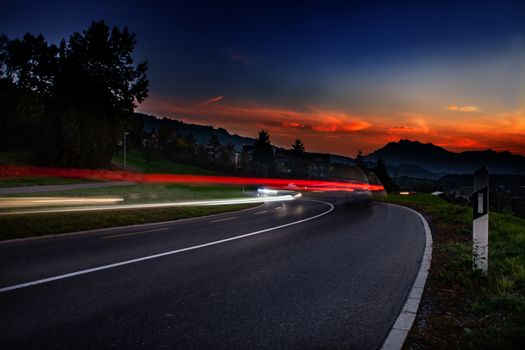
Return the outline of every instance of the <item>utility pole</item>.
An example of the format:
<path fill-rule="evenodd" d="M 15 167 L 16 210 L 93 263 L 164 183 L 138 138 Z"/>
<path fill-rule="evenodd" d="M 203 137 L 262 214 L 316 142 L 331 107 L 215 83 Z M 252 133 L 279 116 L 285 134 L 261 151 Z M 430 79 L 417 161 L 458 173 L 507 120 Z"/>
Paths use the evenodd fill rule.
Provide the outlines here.
<path fill-rule="evenodd" d="M 488 270 L 488 240 L 489 206 L 489 173 L 488 168 L 484 167 L 479 169 L 474 173 L 473 180 L 473 193 L 472 198 L 473 220 L 473 269 L 475 270 L 479 269 L 486 277 Z"/>
<path fill-rule="evenodd" d="M 126 142 L 127 134 L 128 136 L 129 132 L 124 132 L 124 139 L 123 143 L 124 151 L 124 170 L 128 169 L 127 168 L 126 159 Z"/>

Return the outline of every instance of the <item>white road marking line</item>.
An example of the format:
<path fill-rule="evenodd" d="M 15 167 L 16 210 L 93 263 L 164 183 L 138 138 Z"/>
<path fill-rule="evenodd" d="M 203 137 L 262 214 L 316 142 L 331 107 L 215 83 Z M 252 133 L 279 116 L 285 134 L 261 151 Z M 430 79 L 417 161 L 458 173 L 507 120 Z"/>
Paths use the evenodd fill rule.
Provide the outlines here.
<path fill-rule="evenodd" d="M 415 213 L 423 223 L 425 234 L 425 247 L 422 262 L 405 303 L 382 346 L 380 350 L 395 350 L 402 349 L 404 343 L 412 326 L 416 316 L 422 296 L 432 260 L 432 245 L 433 243 L 431 231 L 427 221 L 419 212 L 407 207 L 401 206 L 401 207 Z M 396 204 L 387 204 L 392 205 L 400 206 Z"/>
<path fill-rule="evenodd" d="M 253 215 L 257 215 L 262 214 L 267 212 L 267 210 L 264 210 L 259 212 L 253 213 Z"/>
<path fill-rule="evenodd" d="M 237 217 L 229 217 L 227 218 L 212 220 L 209 222 L 217 222 L 226 221 L 230 220 L 237 219 Z"/>
<path fill-rule="evenodd" d="M 330 208 L 326 211 L 308 218 L 277 226 L 249 233 L 224 239 L 179 249 L 157 254 L 110 264 L 56 276 L 6 287 L 0 288 L 0 293 L 46 283 L 99 271 L 139 262 L 149 260 L 193 250 L 224 243 L 236 240 L 287 227 L 316 219 L 330 213 L 334 210 L 334 205 L 327 202 L 315 200 L 308 200 L 311 201 L 327 204 Z"/>
<path fill-rule="evenodd" d="M 157 231 L 167 230 L 169 228 L 157 228 L 159 229 L 154 229 L 142 231 L 129 233 L 119 234 L 107 236 L 102 237 L 102 239 L 106 239 L 110 238 L 126 236 L 136 235 L 144 233 L 152 232 Z"/>

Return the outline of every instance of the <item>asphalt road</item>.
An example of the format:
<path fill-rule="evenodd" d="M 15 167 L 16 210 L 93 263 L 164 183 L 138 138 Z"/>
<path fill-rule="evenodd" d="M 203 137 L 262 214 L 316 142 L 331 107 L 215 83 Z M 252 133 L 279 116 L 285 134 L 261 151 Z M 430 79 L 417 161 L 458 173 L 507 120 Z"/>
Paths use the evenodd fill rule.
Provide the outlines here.
<path fill-rule="evenodd" d="M 418 270 L 424 247 L 423 225 L 415 213 L 398 206 L 376 203 L 370 208 L 350 208 L 319 201 L 300 200 L 292 202 L 268 204 L 248 211 L 227 213 L 205 218 L 19 242 L 0 243 L 0 349 L 54 348 L 59 349 L 101 348 L 208 348 L 212 349 L 285 348 L 329 348 L 374 349 L 379 347 L 401 309 Z"/>

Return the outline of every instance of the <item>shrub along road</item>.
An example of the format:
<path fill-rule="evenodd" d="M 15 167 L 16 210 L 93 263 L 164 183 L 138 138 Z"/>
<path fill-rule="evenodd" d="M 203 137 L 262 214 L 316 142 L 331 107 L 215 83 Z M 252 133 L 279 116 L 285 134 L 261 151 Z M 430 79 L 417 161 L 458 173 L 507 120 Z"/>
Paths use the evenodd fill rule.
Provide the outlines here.
<path fill-rule="evenodd" d="M 391 194 L 388 200 L 412 207 L 426 214 L 433 229 L 434 240 L 433 259 L 427 283 L 419 311 L 405 346 L 410 349 L 426 349 L 430 348 L 451 349 L 455 348 L 466 349 L 521 349 L 525 343 L 525 221 L 508 213 L 490 213 L 489 224 L 489 273 L 487 279 L 472 271 L 472 212 L 469 207 L 451 204 L 436 196 L 426 195 L 400 196 Z"/>

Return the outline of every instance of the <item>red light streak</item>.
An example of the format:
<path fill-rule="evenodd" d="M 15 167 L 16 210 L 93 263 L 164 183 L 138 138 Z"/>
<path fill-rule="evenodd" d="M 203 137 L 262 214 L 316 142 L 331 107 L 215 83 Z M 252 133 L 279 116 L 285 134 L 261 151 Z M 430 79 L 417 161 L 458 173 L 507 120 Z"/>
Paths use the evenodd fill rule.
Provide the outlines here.
<path fill-rule="evenodd" d="M 356 182 L 292 179 L 247 177 L 219 176 L 191 175 L 181 174 L 149 174 L 133 173 L 122 171 L 79 169 L 54 168 L 46 167 L 12 166 L 0 166 L 0 177 L 55 177 L 78 178 L 98 180 L 127 181 L 143 183 L 160 183 L 199 184 L 214 184 L 244 186 L 249 185 L 256 185 L 280 189 L 303 191 L 346 191 L 350 192 L 358 190 L 365 191 L 382 191 L 384 186 Z"/>

